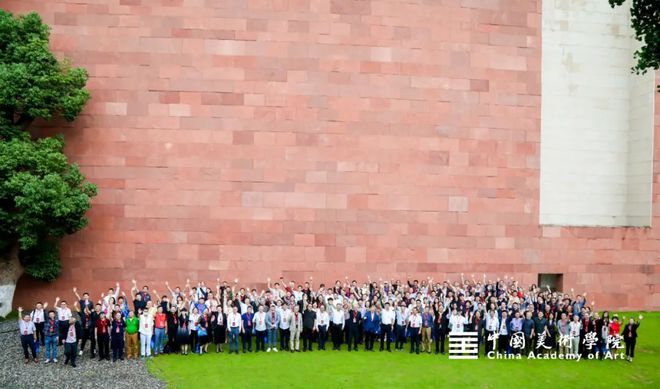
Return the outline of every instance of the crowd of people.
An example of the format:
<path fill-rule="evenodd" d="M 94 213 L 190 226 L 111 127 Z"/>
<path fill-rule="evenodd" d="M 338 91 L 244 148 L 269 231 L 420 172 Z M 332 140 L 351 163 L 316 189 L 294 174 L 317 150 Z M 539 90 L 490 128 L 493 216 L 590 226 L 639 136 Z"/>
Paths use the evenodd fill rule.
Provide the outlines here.
<path fill-rule="evenodd" d="M 29 313 L 19 307 L 19 331 L 26 363 L 38 361 L 42 349 L 45 363 L 58 363 L 58 347 L 63 347 L 65 363 L 76 367 L 76 358 L 88 350 L 92 358 L 112 361 L 150 357 L 170 353 L 207 353 L 211 343 L 217 352 L 223 352 L 228 342 L 228 353 L 251 352 L 306 352 L 326 350 L 326 345 L 337 351 L 345 344 L 347 351 L 404 351 L 404 344 L 410 353 L 445 353 L 447 337 L 464 332 L 475 332 L 486 355 L 496 352 L 505 355 L 554 352 L 603 358 L 625 344 L 625 358 L 632 362 L 641 315 L 636 319 L 595 312 L 594 303 L 587 304 L 587 294 L 564 293 L 535 285 L 524 288 L 511 277 L 494 280 L 467 278 L 461 275 L 461 280 L 437 282 L 430 277 L 424 280 L 368 280 L 363 283 L 336 280 L 332 285 L 321 284 L 314 289 L 312 277 L 301 285 L 281 277 L 277 283 L 267 279 L 267 287 L 261 290 L 239 286 L 238 278 L 232 284 L 218 280 L 214 288 L 202 281 L 191 287 L 189 279 L 183 288 L 165 283 L 168 293 L 162 295 L 145 284 L 140 290 L 133 279 L 129 298 L 118 282 L 97 300 L 73 287 L 73 305 L 57 296 L 51 310 L 46 303 L 39 302 Z"/>

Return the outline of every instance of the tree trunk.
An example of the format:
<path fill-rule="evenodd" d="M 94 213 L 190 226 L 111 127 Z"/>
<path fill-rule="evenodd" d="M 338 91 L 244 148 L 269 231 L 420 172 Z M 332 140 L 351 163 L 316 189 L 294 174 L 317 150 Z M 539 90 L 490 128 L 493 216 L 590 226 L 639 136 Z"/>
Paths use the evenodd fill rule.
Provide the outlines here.
<path fill-rule="evenodd" d="M 0 317 L 3 317 L 10 313 L 12 309 L 12 304 L 17 282 L 20 277 L 23 273 L 24 269 L 19 260 L 19 245 L 14 245 L 8 252 L 0 256 Z"/>

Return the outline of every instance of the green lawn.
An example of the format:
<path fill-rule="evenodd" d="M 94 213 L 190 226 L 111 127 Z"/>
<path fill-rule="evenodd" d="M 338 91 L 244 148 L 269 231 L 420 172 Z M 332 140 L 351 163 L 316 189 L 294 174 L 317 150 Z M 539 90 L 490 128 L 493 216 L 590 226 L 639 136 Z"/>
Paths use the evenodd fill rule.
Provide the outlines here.
<path fill-rule="evenodd" d="M 586 360 L 577 361 L 554 360 L 485 360 L 481 351 L 480 360 L 448 360 L 447 355 L 412 355 L 407 352 L 357 352 L 315 351 L 311 353 L 251 353 L 238 355 L 225 353 L 217 354 L 209 346 L 209 354 L 184 356 L 170 355 L 154 358 L 148 365 L 151 373 L 167 382 L 168 387 L 179 388 L 241 387 L 282 388 L 402 388 L 474 387 L 485 388 L 513 387 L 517 384 L 552 387 L 613 387 L 622 388 L 659 387 L 660 352 L 660 312 L 643 313 L 644 319 L 639 329 L 639 334 L 635 362 Z"/>

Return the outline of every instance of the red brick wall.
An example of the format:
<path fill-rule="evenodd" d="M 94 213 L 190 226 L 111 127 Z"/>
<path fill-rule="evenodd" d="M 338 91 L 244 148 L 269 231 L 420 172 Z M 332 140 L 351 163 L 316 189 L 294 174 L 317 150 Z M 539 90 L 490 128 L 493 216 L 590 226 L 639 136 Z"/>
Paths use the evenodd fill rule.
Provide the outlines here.
<path fill-rule="evenodd" d="M 162 0 L 66 1 L 4 1 L 2 7 L 18 13 L 36 9 L 52 27 L 52 48 L 89 70 L 92 99 L 73 129 L 66 129 L 69 155 L 99 187 L 87 228 L 64 242 L 62 276 L 52 285 L 21 279 L 16 304 L 58 294 L 71 299 L 71 285 L 99 293 L 118 280 L 128 287 L 131 277 L 164 291 L 163 281 L 181 285 L 186 279 L 262 281 L 268 276 L 332 281 L 347 274 L 352 278 L 432 275 L 437 279 L 484 273 L 490 278 L 514 275 L 525 283 L 536 282 L 537 273 L 564 273 L 564 289 L 586 290 L 599 307 L 659 308 L 657 288 L 660 245 L 660 125 L 656 129 L 653 229 L 539 227 L 540 43 L 540 1 L 441 0 L 395 1 L 341 0 Z"/>

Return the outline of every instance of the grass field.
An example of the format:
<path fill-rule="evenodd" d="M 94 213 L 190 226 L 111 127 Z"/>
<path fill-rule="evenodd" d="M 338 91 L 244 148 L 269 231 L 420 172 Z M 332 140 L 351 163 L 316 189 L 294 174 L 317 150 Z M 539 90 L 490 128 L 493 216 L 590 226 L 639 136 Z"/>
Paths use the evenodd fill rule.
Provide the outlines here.
<path fill-rule="evenodd" d="M 496 388 L 516 386 L 558 388 L 570 387 L 603 388 L 607 387 L 626 388 L 658 387 L 660 374 L 660 312 L 643 313 L 644 319 L 639 329 L 639 335 L 634 362 L 586 360 L 577 361 L 557 360 L 485 360 L 482 351 L 479 360 L 448 360 L 447 355 L 412 355 L 407 352 L 357 352 L 315 351 L 311 353 L 250 353 L 237 355 L 224 353 L 217 354 L 209 346 L 209 355 L 169 355 L 155 358 L 148 363 L 150 372 L 167 382 L 169 388 L 237 388 L 241 387 L 264 388 L 420 388 L 459 387 Z"/>

